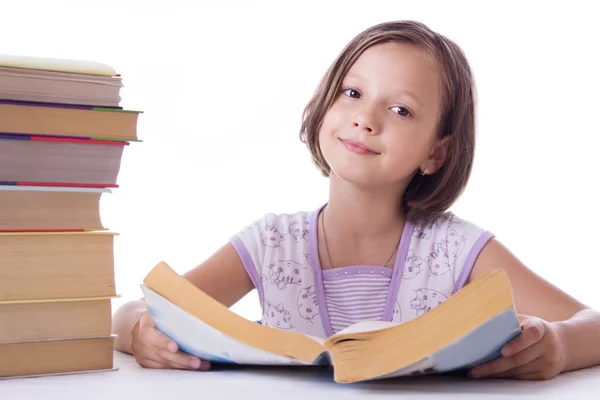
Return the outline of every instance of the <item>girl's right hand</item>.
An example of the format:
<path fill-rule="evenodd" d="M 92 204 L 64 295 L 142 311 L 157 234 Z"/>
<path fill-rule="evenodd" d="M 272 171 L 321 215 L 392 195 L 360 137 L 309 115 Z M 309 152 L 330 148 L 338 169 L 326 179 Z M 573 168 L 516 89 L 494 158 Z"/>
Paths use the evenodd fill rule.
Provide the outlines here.
<path fill-rule="evenodd" d="M 131 350 L 138 364 L 144 368 L 171 369 L 201 370 L 205 371 L 211 368 L 210 363 L 190 355 L 179 350 L 176 343 L 156 329 L 148 311 L 144 311 L 141 317 L 134 325 L 131 331 Z"/>

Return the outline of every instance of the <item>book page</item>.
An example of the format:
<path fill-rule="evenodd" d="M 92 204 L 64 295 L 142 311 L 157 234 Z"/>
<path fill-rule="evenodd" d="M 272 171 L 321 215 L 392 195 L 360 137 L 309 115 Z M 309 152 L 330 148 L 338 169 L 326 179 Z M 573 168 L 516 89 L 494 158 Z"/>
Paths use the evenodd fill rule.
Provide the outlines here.
<path fill-rule="evenodd" d="M 0 66 L 15 68 L 31 69 L 35 70 L 50 71 L 96 75 L 105 76 L 112 76 L 116 74 L 116 70 L 108 65 L 99 62 L 88 60 L 79 60 L 32 56 L 5 54 L 0 54 Z"/>
<path fill-rule="evenodd" d="M 374 331 L 383 329 L 391 327 L 397 325 L 397 323 L 386 321 L 363 321 L 352 325 L 338 332 L 336 335 L 342 334 L 355 333 Z"/>
<path fill-rule="evenodd" d="M 40 186 L 28 186 L 6 185 L 0 185 L 0 191 L 30 191 L 57 192 L 79 192 L 102 193 L 112 193 L 112 190 L 109 188 L 98 188 L 76 187 L 68 187 L 66 186 L 62 187 Z"/>
<path fill-rule="evenodd" d="M 146 287 L 142 286 L 142 290 L 151 315 L 157 329 L 177 343 L 182 351 L 214 363 L 261 365 L 307 365 L 298 360 L 266 352 L 243 343 L 228 336 L 206 324 Z"/>

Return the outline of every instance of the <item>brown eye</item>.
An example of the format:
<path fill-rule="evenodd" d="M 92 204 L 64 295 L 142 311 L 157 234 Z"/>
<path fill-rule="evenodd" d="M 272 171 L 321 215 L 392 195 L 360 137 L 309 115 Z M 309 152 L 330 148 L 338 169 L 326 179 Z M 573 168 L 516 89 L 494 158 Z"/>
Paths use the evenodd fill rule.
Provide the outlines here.
<path fill-rule="evenodd" d="M 354 89 L 347 89 L 343 92 L 348 96 L 354 98 L 360 98 L 360 93 Z"/>
<path fill-rule="evenodd" d="M 396 106 L 392 107 L 392 109 L 394 112 L 401 116 L 410 116 L 412 115 L 408 109 L 404 107 L 400 106 Z"/>

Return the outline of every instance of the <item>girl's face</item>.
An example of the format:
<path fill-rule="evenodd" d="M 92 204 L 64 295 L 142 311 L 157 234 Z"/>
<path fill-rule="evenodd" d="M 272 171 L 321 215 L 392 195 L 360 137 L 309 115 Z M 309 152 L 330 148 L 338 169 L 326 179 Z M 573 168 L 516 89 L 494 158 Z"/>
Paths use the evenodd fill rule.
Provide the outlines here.
<path fill-rule="evenodd" d="M 427 167 L 430 173 L 435 172 L 445 157 L 446 140 L 442 141 L 436 140 L 436 131 L 441 104 L 441 79 L 437 64 L 424 50 L 410 44 L 384 43 L 369 48 L 363 53 L 348 72 L 343 81 L 340 92 L 325 116 L 319 134 L 321 151 L 332 172 L 332 176 L 363 186 L 397 187 L 402 184 L 405 189 L 416 171 Z"/>

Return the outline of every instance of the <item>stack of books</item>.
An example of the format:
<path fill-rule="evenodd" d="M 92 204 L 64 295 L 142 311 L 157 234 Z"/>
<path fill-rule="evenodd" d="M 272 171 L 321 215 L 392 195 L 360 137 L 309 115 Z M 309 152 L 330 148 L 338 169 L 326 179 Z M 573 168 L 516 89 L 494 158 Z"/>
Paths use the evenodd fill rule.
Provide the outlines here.
<path fill-rule="evenodd" d="M 137 130 L 138 111 L 124 110 L 120 105 L 121 78 L 111 66 L 96 62 L 0 55 L 0 377 L 11 377 L 113 370 L 113 337 L 111 333 L 111 299 L 116 297 L 113 246 L 116 233 L 103 226 L 100 213 L 101 198 L 116 189 L 123 151 L 132 142 L 138 141 Z"/>

